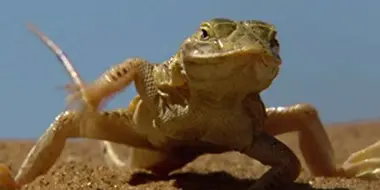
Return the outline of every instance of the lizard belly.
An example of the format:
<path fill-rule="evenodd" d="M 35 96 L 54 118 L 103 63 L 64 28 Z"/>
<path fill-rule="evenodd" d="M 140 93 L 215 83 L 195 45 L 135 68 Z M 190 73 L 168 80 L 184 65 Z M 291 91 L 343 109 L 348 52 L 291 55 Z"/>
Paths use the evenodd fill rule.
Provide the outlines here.
<path fill-rule="evenodd" d="M 240 109 L 236 109 L 234 110 L 229 110 L 205 111 L 201 118 L 201 122 L 200 126 L 203 127 L 203 133 L 200 140 L 212 143 L 218 145 L 222 145 L 232 149 L 241 149 L 246 147 L 250 145 L 254 137 L 254 130 L 253 126 L 252 119 L 246 115 L 244 111 Z"/>
<path fill-rule="evenodd" d="M 174 122 L 163 123 L 155 128 L 154 123 L 155 118 L 141 100 L 136 107 L 135 113 L 133 118 L 136 125 L 136 131 L 146 137 L 156 148 L 163 149 L 178 149 L 178 147 L 201 147 L 202 152 L 212 152 L 210 147 L 220 147 L 216 149 L 227 150 L 238 150 L 246 147 L 250 145 L 254 139 L 254 129 L 255 123 L 245 112 L 243 108 L 229 109 L 212 109 L 206 108 L 194 109 L 190 109 L 188 114 L 180 119 L 173 118 Z"/>
<path fill-rule="evenodd" d="M 254 135 L 254 124 L 252 118 L 249 117 L 242 108 L 230 109 L 210 109 L 208 106 L 194 109 L 190 108 L 187 114 L 178 118 L 176 118 L 159 126 L 159 130 L 172 139 L 183 141 L 198 141 L 198 143 L 203 142 L 206 144 L 211 144 L 224 147 L 228 149 L 240 149 L 249 146 L 252 142 Z"/>
<path fill-rule="evenodd" d="M 135 130 L 140 134 L 141 134 L 147 138 L 147 139 L 154 147 L 159 148 L 163 147 L 167 142 L 170 139 L 163 132 L 154 127 L 153 122 L 155 117 L 151 113 L 147 107 L 141 99 L 137 104 L 136 108 L 134 113 L 133 120 L 135 124 Z"/>

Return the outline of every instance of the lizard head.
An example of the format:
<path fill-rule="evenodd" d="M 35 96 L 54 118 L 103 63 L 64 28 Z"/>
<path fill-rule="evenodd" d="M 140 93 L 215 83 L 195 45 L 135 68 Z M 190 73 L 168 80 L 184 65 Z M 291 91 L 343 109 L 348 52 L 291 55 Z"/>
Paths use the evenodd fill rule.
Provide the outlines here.
<path fill-rule="evenodd" d="M 223 81 L 229 83 L 233 82 L 236 89 L 236 83 L 246 83 L 241 87 L 253 91 L 261 91 L 268 88 L 279 72 L 281 61 L 279 53 L 280 47 L 277 37 L 277 32 L 274 25 L 257 20 L 235 21 L 221 18 L 217 18 L 200 23 L 199 29 L 191 36 L 185 40 L 180 49 L 179 54 L 183 63 L 182 63 L 188 77 L 189 83 L 200 84 L 206 82 L 224 85 Z"/>

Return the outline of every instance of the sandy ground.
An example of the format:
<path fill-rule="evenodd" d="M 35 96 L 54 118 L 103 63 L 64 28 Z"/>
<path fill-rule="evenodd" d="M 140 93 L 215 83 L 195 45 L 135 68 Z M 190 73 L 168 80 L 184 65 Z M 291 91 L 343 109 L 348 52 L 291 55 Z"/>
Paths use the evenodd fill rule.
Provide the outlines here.
<path fill-rule="evenodd" d="M 239 190 L 245 189 L 251 184 L 264 172 L 266 168 L 260 164 L 240 154 L 233 152 L 217 155 L 204 155 L 167 178 L 157 178 L 144 171 L 130 171 L 120 168 L 110 168 L 105 165 L 101 156 L 99 147 L 96 141 L 86 140 L 82 142 L 69 142 L 61 158 L 47 174 L 40 177 L 23 189 L 141 189 L 147 189 L 151 190 L 162 189 L 175 189 L 192 190 L 205 189 L 209 190 L 216 189 L 225 190 L 230 189 Z M 351 153 L 360 149 L 380 139 L 380 122 L 360 122 L 362 123 L 341 124 L 327 127 L 328 132 L 333 144 L 338 162 L 343 162 Z M 311 178 L 306 168 L 294 185 L 283 189 L 306 190 L 328 189 L 343 190 L 366 190 L 380 190 L 380 182 L 355 179 L 331 178 Z M 0 140 L 0 163 L 8 163 L 14 173 L 16 171 L 32 145 L 34 141 L 20 140 Z M 288 134 L 279 137 L 294 150 L 304 163 L 299 151 L 295 134 Z M 307 183 L 309 180 L 313 182 L 311 186 Z"/>

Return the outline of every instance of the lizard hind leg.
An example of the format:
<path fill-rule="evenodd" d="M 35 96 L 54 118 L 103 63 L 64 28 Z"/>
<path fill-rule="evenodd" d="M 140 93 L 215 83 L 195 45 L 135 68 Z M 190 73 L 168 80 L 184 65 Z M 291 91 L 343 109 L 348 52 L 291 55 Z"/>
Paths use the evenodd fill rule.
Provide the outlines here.
<path fill-rule="evenodd" d="M 23 162 L 15 178 L 18 184 L 26 184 L 32 181 L 39 176 L 46 173 L 53 165 L 60 155 L 65 145 L 67 139 L 74 138 L 81 138 L 110 141 L 135 147 L 152 148 L 152 145 L 145 138 L 135 131 L 133 124 L 131 121 L 131 113 L 123 109 L 105 112 L 96 112 L 90 123 L 89 122 L 83 123 L 78 113 L 73 111 L 66 111 L 59 114 L 49 127 L 32 148 Z"/>
<path fill-rule="evenodd" d="M 267 108 L 268 119 L 265 127 L 265 131 L 272 135 L 278 135 L 294 131 L 298 131 L 299 141 L 299 146 L 311 173 L 316 176 L 332 176 L 355 177 L 360 177 L 364 179 L 380 179 L 380 141 L 377 142 L 361 150 L 350 155 L 350 157 L 345 161 L 341 167 L 338 167 L 335 162 L 334 152 L 330 141 L 316 110 L 312 105 L 306 104 L 295 104 L 295 105 L 284 107 L 275 107 Z"/>
<path fill-rule="evenodd" d="M 341 172 L 347 177 L 358 177 L 366 179 L 380 179 L 380 141 L 377 141 L 369 146 L 351 154 L 348 158 L 342 165 Z"/>

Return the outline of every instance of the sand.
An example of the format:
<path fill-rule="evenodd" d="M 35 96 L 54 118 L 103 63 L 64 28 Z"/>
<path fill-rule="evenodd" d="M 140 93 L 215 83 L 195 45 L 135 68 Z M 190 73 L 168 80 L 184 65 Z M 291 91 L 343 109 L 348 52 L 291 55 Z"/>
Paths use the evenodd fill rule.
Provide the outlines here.
<path fill-rule="evenodd" d="M 84 140 L 77 142 L 69 142 L 66 147 L 60 159 L 48 173 L 39 177 L 33 182 L 22 189 L 94 189 L 98 190 L 105 189 L 145 189 L 150 190 L 163 189 L 176 190 L 174 189 L 191 190 L 205 189 L 209 190 L 216 189 L 225 190 L 229 189 L 240 190 L 245 189 L 257 179 L 268 168 L 243 155 L 233 152 L 216 155 L 203 155 L 180 170 L 175 172 L 171 176 L 164 178 L 158 178 L 151 175 L 147 171 L 137 170 L 130 171 L 124 168 L 111 168 L 106 166 L 101 156 L 98 141 Z M 373 121 L 331 125 L 327 127 L 328 132 L 333 144 L 336 156 L 338 162 L 342 162 L 353 152 L 359 150 L 380 139 L 380 122 Z M 333 178 L 326 178 L 322 177 L 314 178 L 310 176 L 309 172 L 305 169 L 295 183 L 283 189 L 306 190 L 328 189 L 343 190 L 380 190 L 380 181 L 369 181 L 357 179 Z M 4 139 L 0 141 L 0 162 L 8 164 L 11 168 L 13 172 L 16 172 L 22 161 L 33 144 L 32 140 L 24 140 Z M 297 154 L 305 165 L 298 148 L 296 134 L 287 134 L 279 137 L 284 142 L 290 146 Z M 312 186 L 307 182 L 312 181 Z"/>

